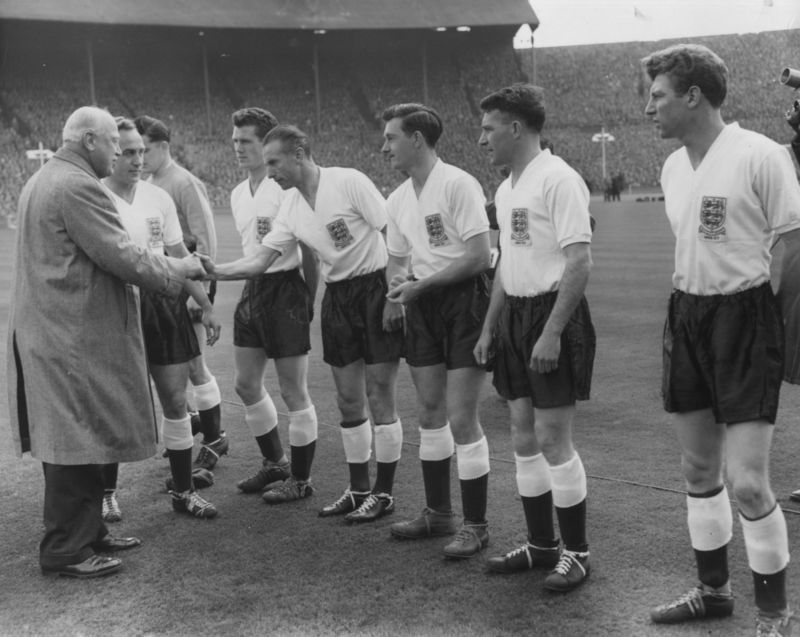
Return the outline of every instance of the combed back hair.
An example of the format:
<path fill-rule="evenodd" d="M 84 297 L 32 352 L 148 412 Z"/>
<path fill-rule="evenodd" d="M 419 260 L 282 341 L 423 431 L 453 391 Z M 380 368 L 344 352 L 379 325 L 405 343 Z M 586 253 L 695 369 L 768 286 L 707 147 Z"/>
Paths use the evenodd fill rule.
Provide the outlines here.
<path fill-rule="evenodd" d="M 409 136 L 416 132 L 420 132 L 429 147 L 434 148 L 443 132 L 443 125 L 441 117 L 434 109 L 419 103 L 407 103 L 390 106 L 382 112 L 382 119 L 386 122 L 396 118 L 401 119 L 401 130 Z"/>
<path fill-rule="evenodd" d="M 170 130 L 164 122 L 155 118 L 145 115 L 143 115 L 135 118 L 134 123 L 139 133 L 143 136 L 147 136 L 150 142 L 159 142 L 161 141 L 170 142 L 171 136 Z"/>
<path fill-rule="evenodd" d="M 127 131 L 136 131 L 137 128 L 133 121 L 129 119 L 122 116 L 118 116 L 114 118 L 114 120 L 117 126 L 118 132 Z"/>
<path fill-rule="evenodd" d="M 278 120 L 272 113 L 264 109 L 257 107 L 247 107 L 236 111 L 232 115 L 232 121 L 234 126 L 238 128 L 249 126 L 253 126 L 258 137 L 263 141 L 269 131 L 278 125 Z"/>
<path fill-rule="evenodd" d="M 653 53 L 642 59 L 642 64 L 651 81 L 661 74 L 668 76 L 676 93 L 683 96 L 692 86 L 697 86 L 713 108 L 719 108 L 724 101 L 727 93 L 727 82 L 728 70 L 723 60 L 707 47 L 697 44 L 678 44 Z"/>
<path fill-rule="evenodd" d="M 480 107 L 485 113 L 495 110 L 515 118 L 519 118 L 527 127 L 539 133 L 544 128 L 545 118 L 544 90 L 540 87 L 523 83 L 518 83 L 502 88 L 488 95 L 481 100 Z"/>
<path fill-rule="evenodd" d="M 293 125 L 279 124 L 269 131 L 264 140 L 264 145 L 277 140 L 280 142 L 284 152 L 290 153 L 298 148 L 302 148 L 307 156 L 311 158 L 311 147 L 309 139 L 305 132 Z"/>
<path fill-rule="evenodd" d="M 62 142 L 81 142 L 83 135 L 87 132 L 95 132 L 104 125 L 113 120 L 112 116 L 106 110 L 91 106 L 86 106 L 76 109 L 68 118 L 62 132 Z"/>

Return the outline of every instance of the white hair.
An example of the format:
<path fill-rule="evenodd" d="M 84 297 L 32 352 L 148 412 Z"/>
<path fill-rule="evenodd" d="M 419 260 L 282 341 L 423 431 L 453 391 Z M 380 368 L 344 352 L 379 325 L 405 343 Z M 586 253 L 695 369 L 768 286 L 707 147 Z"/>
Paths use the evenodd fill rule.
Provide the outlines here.
<path fill-rule="evenodd" d="M 105 128 L 116 130 L 116 124 L 112 116 L 106 111 L 97 107 L 91 106 L 85 106 L 79 108 L 70 115 L 67 120 L 63 130 L 62 137 L 63 142 L 80 142 L 86 132 L 91 131 L 97 132 L 101 129 Z"/>

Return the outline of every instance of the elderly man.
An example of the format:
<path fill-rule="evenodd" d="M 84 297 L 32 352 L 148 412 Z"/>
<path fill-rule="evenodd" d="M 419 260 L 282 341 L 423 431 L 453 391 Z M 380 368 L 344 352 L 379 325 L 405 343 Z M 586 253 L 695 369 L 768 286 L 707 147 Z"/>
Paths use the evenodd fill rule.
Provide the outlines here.
<path fill-rule="evenodd" d="M 51 576 L 96 577 L 120 570 L 120 559 L 95 554 L 132 548 L 142 543 L 136 538 L 117 538 L 109 535 L 101 517 L 103 491 L 101 464 L 145 459 L 155 452 L 156 424 L 149 390 L 137 295 L 134 286 L 175 296 L 182 290 L 185 277 L 203 271 L 192 256 L 178 261 L 137 248 L 124 230 L 109 193 L 98 180 L 110 174 L 116 156 L 120 154 L 116 121 L 106 112 L 93 107 L 81 107 L 68 118 L 63 133 L 64 144 L 50 161 L 28 181 L 21 194 L 8 346 L 8 386 L 12 432 L 18 454 L 28 451 L 43 464 L 45 481 L 44 514 L 45 534 L 40 546 L 41 572 Z"/>

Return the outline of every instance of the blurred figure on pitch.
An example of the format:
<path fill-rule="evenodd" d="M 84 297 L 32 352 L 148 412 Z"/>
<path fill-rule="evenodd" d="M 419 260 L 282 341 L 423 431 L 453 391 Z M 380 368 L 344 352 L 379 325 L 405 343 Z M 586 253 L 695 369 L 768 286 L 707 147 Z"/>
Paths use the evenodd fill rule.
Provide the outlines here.
<path fill-rule="evenodd" d="M 185 243 L 190 252 L 198 252 L 216 259 L 217 241 L 212 210 L 204 184 L 188 170 L 180 165 L 172 158 L 170 148 L 171 130 L 160 120 L 144 115 L 134 119 L 138 131 L 144 140 L 145 150 L 143 172 L 149 176 L 149 181 L 167 192 L 175 204 Z M 203 311 L 190 299 L 190 313 L 201 351 L 199 356 L 192 359 L 189 365 L 189 373 L 194 399 L 193 406 L 198 412 L 199 422 L 193 425 L 193 433 L 201 432 L 203 436 L 202 446 L 194 463 L 196 469 L 213 470 L 220 457 L 228 452 L 229 442 L 225 433 L 221 428 L 221 394 L 216 380 L 208 368 L 202 355 L 203 327 L 200 323 Z M 207 295 L 213 305 L 215 290 L 213 284 L 207 288 Z"/>
<path fill-rule="evenodd" d="M 785 117 L 788 124 L 792 129 L 794 131 L 795 135 L 791 142 L 791 148 L 799 165 L 800 163 L 800 100 L 796 99 L 792 103 L 792 108 L 786 112 Z M 800 85 L 800 72 L 794 71 L 797 74 L 796 81 Z"/>
<path fill-rule="evenodd" d="M 544 567 L 550 571 L 543 582 L 546 589 L 566 593 L 582 584 L 590 574 L 588 542 L 586 537 L 587 489 L 585 469 L 572 441 L 577 401 L 589 399 L 596 339 L 585 293 L 592 266 L 590 245 L 592 236 L 588 189 L 580 175 L 560 158 L 540 146 L 540 136 L 546 117 L 543 89 L 520 83 L 490 94 L 479 104 L 484 113 L 479 144 L 488 151 L 492 165 L 509 167 L 510 174 L 497 190 L 495 201 L 500 232 L 501 254 L 494 281 L 491 302 L 475 352 L 477 360 L 486 363 L 495 347 L 494 385 L 509 404 L 516 469 L 516 479 L 528 532 L 527 543 L 501 556 L 489 558 L 487 565 L 492 572 L 509 573 Z M 563 537 L 562 551 L 554 531 L 553 508 Z"/>
<path fill-rule="evenodd" d="M 393 488 L 395 470 L 402 451 L 402 427 L 395 408 L 396 377 L 403 345 L 402 330 L 386 324 L 384 317 L 387 287 L 385 276 L 387 253 L 382 231 L 386 225 L 385 201 L 371 181 L 361 172 L 348 168 L 318 166 L 313 159 L 308 136 L 295 126 L 277 125 L 264 138 L 267 174 L 287 193 L 270 232 L 263 237 L 259 247 L 243 258 L 231 263 L 216 265 L 208 258 L 202 259 L 211 279 L 228 280 L 259 276 L 287 252 L 296 250 L 298 241 L 310 247 L 321 261 L 321 275 L 326 284 L 321 315 L 324 361 L 331 366 L 342 420 L 341 433 L 350 479 L 349 485 L 341 497 L 319 511 L 321 517 L 344 515 L 349 522 L 370 522 L 394 511 Z M 272 504 L 309 497 L 313 491 L 310 480 L 301 481 L 291 477 L 278 487 L 265 492 L 263 498 Z M 377 472 L 374 486 L 370 489 L 369 464 L 373 434 L 369 416 L 373 418 Z"/>
<path fill-rule="evenodd" d="M 389 289 L 385 319 L 388 329 L 400 329 L 405 321 L 407 361 L 417 393 L 420 432 L 420 456 L 427 504 L 418 518 L 391 524 L 391 534 L 398 538 L 415 539 L 453 534 L 457 532 L 451 500 L 450 477 L 451 456 L 456 452 L 464 524 L 443 550 L 446 558 L 470 558 L 486 546 L 489 540 L 486 516 L 489 467 L 489 448 L 478 418 L 478 403 L 486 372 L 476 363 L 473 352 L 489 300 L 487 271 L 490 265 L 489 225 L 482 188 L 473 176 L 438 159 L 436 145 L 443 131 L 442 120 L 436 111 L 419 103 L 392 105 L 381 114 L 385 122 L 383 152 L 394 168 L 409 176 L 387 199 L 387 245 L 390 256 L 386 273 Z"/>
<path fill-rule="evenodd" d="M 780 297 L 782 307 L 785 329 L 785 355 L 786 353 L 784 381 L 794 384 L 800 384 L 800 288 L 794 289 L 795 284 L 800 286 L 800 254 L 796 254 L 794 260 L 784 259 L 783 266 L 787 275 L 783 279 L 782 293 Z M 785 119 L 795 134 L 790 145 L 797 162 L 796 166 L 800 166 L 800 101 L 794 99 L 791 109 L 785 113 Z M 790 499 L 795 502 L 800 502 L 800 488 L 790 493 Z M 800 83 L 800 74 L 796 79 Z"/>
<path fill-rule="evenodd" d="M 643 59 L 643 66 L 652 82 L 645 114 L 654 121 L 663 139 L 676 139 L 683 145 L 666 159 L 661 176 L 667 214 L 676 238 L 675 266 L 663 344 L 663 403 L 676 424 L 687 491 L 688 525 L 700 583 L 678 599 L 652 609 L 650 618 L 658 624 L 732 615 L 733 609 L 727 550 L 733 527 L 731 505 L 722 475 L 725 466 L 737 502 L 745 547 L 755 589 L 757 635 L 789 635 L 791 614 L 786 598 L 786 577 L 789 555 L 786 521 L 769 485 L 769 458 L 784 370 L 784 334 L 781 309 L 770 286 L 770 242 L 779 235 L 787 257 L 794 258 L 800 248 L 800 190 L 788 152 L 767 137 L 724 122 L 720 111 L 727 93 L 727 66 L 715 53 L 702 45 L 688 44 L 666 48 Z"/>
<path fill-rule="evenodd" d="M 44 537 L 40 545 L 40 565 L 44 575 L 90 578 L 116 573 L 123 564 L 118 558 L 96 554 L 133 548 L 142 544 L 138 538 L 118 538 L 110 535 L 102 519 L 103 464 L 147 459 L 155 453 L 156 429 L 140 321 L 138 295 L 133 286 L 176 297 L 182 292 L 185 275 L 201 276 L 202 268 L 195 257 L 179 260 L 142 250 L 130 240 L 108 190 L 98 180 L 111 174 L 115 158 L 120 155 L 118 127 L 108 112 L 94 107 L 81 107 L 69 116 L 63 130 L 63 146 L 26 184 L 21 194 L 8 337 L 8 396 L 11 428 L 17 454 L 28 452 L 44 464 Z"/>
<path fill-rule="evenodd" d="M 317 260 L 312 251 L 303 244 L 286 245 L 281 256 L 266 270 L 247 280 L 234 315 L 235 389 L 245 407 L 245 419 L 263 455 L 262 466 L 256 474 L 237 483 L 242 493 L 261 492 L 291 477 L 297 483 L 309 482 L 317 438 L 317 415 L 307 388 L 308 353 L 311 347 L 309 331 L 318 279 Z M 270 232 L 284 198 L 284 190 L 268 177 L 264 155 L 265 137 L 279 122 L 270 112 L 254 106 L 236 111 L 232 116 L 233 129 L 232 140 L 238 165 L 247 171 L 248 177 L 234 188 L 231 194 L 231 208 L 245 257 L 258 252 L 263 238 Z M 291 463 L 284 452 L 279 435 L 277 410 L 264 385 L 264 374 L 270 357 L 274 363 L 282 398 L 288 407 Z"/>
<path fill-rule="evenodd" d="M 150 374 L 154 382 L 162 409 L 161 430 L 171 469 L 171 476 L 167 481 L 167 488 L 171 495 L 173 508 L 199 518 L 214 518 L 217 514 L 216 508 L 197 494 L 194 482 L 199 482 L 198 486 L 209 486 L 214 480 L 210 470 L 198 469 L 193 480 L 192 457 L 193 439 L 189 415 L 186 406 L 186 395 L 190 361 L 201 354 L 186 304 L 187 296 L 191 295 L 203 311 L 202 321 L 209 346 L 218 340 L 221 326 L 214 315 L 213 308 L 200 281 L 187 281 L 183 295 L 175 299 L 143 290 L 141 294 L 142 327 Z M 113 171 L 103 182 L 113 194 L 115 204 L 123 224 L 134 243 L 145 250 L 180 258 L 190 254 L 184 244 L 174 203 L 167 193 L 158 187 L 141 179 L 145 145 L 133 122 L 121 117 L 116 119 L 119 133 L 121 154 L 116 160 Z M 106 491 L 117 485 L 106 483 Z M 110 515 L 116 513 L 109 503 Z M 113 475 L 113 469 L 107 468 L 108 472 Z"/>

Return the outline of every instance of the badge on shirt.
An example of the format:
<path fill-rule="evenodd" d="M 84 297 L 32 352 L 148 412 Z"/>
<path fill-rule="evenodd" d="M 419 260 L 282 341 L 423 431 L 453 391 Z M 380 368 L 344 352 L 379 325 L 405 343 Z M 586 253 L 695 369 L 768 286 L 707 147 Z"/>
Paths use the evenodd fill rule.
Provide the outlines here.
<path fill-rule="evenodd" d="M 330 236 L 334 243 L 334 247 L 338 250 L 342 249 L 353 243 L 354 239 L 348 228 L 346 223 L 343 219 L 339 218 L 327 224 L 326 227 Z"/>
<path fill-rule="evenodd" d="M 260 243 L 264 236 L 265 236 L 271 231 L 272 227 L 272 219 L 269 217 L 260 217 L 260 216 L 256 218 L 257 228 L 257 239 L 259 243 Z"/>
<path fill-rule="evenodd" d="M 147 218 L 146 220 L 148 235 L 148 245 L 152 248 L 156 248 L 163 247 L 163 234 L 161 222 L 161 219 L 154 217 L 152 218 Z"/>
<path fill-rule="evenodd" d="M 531 245 L 531 239 L 529 231 L 529 216 L 527 208 L 513 208 L 511 212 L 511 241 L 512 245 L 523 246 Z"/>
<path fill-rule="evenodd" d="M 702 199 L 700 213 L 700 225 L 698 229 L 698 235 L 700 239 L 705 241 L 720 242 L 726 240 L 726 206 L 727 198 L 721 197 L 704 196 Z"/>
<path fill-rule="evenodd" d="M 425 224 L 429 239 L 429 244 L 433 247 L 437 247 L 445 245 L 450 242 L 445 230 L 441 214 L 436 213 L 425 217 Z"/>

